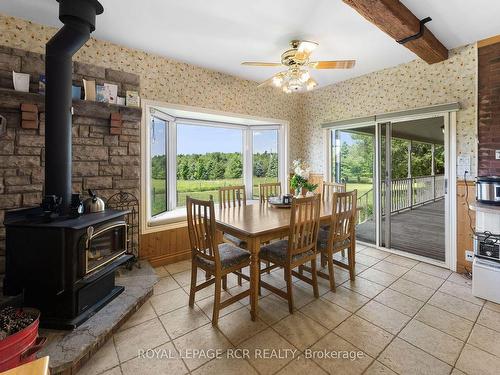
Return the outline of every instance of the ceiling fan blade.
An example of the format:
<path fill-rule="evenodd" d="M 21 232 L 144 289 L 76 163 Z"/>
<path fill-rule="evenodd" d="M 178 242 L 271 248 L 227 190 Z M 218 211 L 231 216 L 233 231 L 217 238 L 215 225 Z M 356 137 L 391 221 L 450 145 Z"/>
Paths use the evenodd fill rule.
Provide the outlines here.
<path fill-rule="evenodd" d="M 287 71 L 282 71 L 275 74 L 270 78 L 264 81 L 257 86 L 258 87 L 270 86 L 277 87 L 281 87 L 283 80 L 287 73 Z"/>
<path fill-rule="evenodd" d="M 309 65 L 311 68 L 318 69 L 349 69 L 354 67 L 356 61 L 354 60 L 336 60 L 332 61 L 320 61 L 310 62 Z"/>
<path fill-rule="evenodd" d="M 318 43 L 311 41 L 300 41 L 299 45 L 297 47 L 297 51 L 295 54 L 295 58 L 299 60 L 304 60 L 308 59 L 312 52 L 317 48 L 318 44 Z"/>
<path fill-rule="evenodd" d="M 270 78 L 264 81 L 257 86 L 258 88 L 268 86 L 273 86 L 273 77 Z"/>
<path fill-rule="evenodd" d="M 242 62 L 241 65 L 251 66 L 270 67 L 277 67 L 282 65 L 281 63 L 267 62 Z"/>

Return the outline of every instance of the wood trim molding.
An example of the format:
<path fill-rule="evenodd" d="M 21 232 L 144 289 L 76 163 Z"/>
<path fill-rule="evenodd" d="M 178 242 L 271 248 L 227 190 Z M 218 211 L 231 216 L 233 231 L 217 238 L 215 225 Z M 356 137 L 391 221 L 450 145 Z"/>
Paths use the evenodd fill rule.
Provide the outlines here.
<path fill-rule="evenodd" d="M 161 255 L 153 257 L 147 259 L 153 268 L 154 267 L 158 267 L 164 265 L 175 263 L 183 260 L 187 260 L 191 258 L 191 254 L 190 250 L 188 250 L 181 253 L 173 254 L 169 254 Z"/>
<path fill-rule="evenodd" d="M 468 180 L 466 185 L 463 180 L 458 180 L 456 185 L 457 187 L 457 197 L 456 201 L 457 213 L 457 252 L 456 269 L 459 273 L 472 269 L 472 263 L 465 260 L 465 250 L 473 250 L 473 233 L 470 227 L 467 204 L 465 200 L 466 187 L 468 191 L 468 201 L 474 200 L 475 194 L 475 187 L 474 182 Z M 471 219 L 475 226 L 475 212 L 470 211 Z"/>
<path fill-rule="evenodd" d="M 489 38 L 484 39 L 477 42 L 477 47 L 479 48 L 488 46 L 493 44 L 500 43 L 500 35 L 496 35 Z"/>
<path fill-rule="evenodd" d="M 350 6 L 368 20 L 395 40 L 400 40 L 416 34 L 420 31 L 420 20 L 403 4 L 397 0 L 343 0 L 343 2 Z M 403 45 L 425 61 L 430 64 L 441 62 L 448 59 L 448 50 L 433 34 L 429 29 L 424 26 L 422 36 L 416 39 L 407 42 Z"/>

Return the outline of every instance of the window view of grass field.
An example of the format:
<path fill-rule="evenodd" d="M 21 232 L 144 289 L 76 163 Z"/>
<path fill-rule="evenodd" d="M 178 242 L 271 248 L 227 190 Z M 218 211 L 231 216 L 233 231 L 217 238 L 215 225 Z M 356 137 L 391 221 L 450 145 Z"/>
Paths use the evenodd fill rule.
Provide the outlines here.
<path fill-rule="evenodd" d="M 244 185 L 243 144 L 243 130 L 236 128 L 228 128 L 193 125 L 177 124 L 176 186 L 176 208 L 185 206 L 187 196 L 200 199 L 209 199 L 211 195 L 216 203 L 219 199 L 218 190 L 221 186 Z M 253 175 L 252 181 L 253 189 L 253 197 L 258 197 L 258 188 L 260 183 L 277 181 L 279 168 L 277 148 L 278 142 L 278 130 L 273 130 L 252 131 L 253 143 L 252 165 Z M 151 199 L 152 215 L 156 215 L 173 208 L 167 205 L 166 165 L 167 166 L 165 143 L 156 140 L 152 148 L 151 166 L 152 164 Z M 154 134 L 165 135 L 156 129 Z"/>

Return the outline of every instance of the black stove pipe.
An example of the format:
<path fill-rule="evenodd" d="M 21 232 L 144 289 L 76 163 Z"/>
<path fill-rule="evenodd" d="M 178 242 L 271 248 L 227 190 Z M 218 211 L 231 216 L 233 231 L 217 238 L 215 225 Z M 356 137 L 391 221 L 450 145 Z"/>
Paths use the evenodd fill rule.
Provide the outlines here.
<path fill-rule="evenodd" d="M 60 214 L 68 214 L 71 202 L 72 182 L 72 63 L 72 57 L 84 44 L 90 37 L 90 33 L 94 31 L 96 15 L 103 13 L 103 6 L 96 0 L 57 0 L 59 4 L 59 18 L 64 25 L 49 41 L 46 45 L 46 64 L 45 68 L 46 82 L 46 88 L 45 109 L 46 113 L 45 150 L 45 196 L 55 195 L 63 200 L 59 208 Z"/>

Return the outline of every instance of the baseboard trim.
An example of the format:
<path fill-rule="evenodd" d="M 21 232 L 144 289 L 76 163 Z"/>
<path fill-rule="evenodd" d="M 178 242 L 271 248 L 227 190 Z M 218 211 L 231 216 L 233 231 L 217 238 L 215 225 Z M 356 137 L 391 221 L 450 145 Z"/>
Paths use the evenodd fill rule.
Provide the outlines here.
<path fill-rule="evenodd" d="M 191 257 L 191 250 L 187 250 L 185 251 L 180 253 L 164 255 L 156 256 L 155 257 L 141 258 L 142 259 L 149 261 L 149 262 L 153 267 L 157 267 L 178 262 L 184 260 L 190 259 Z"/>

